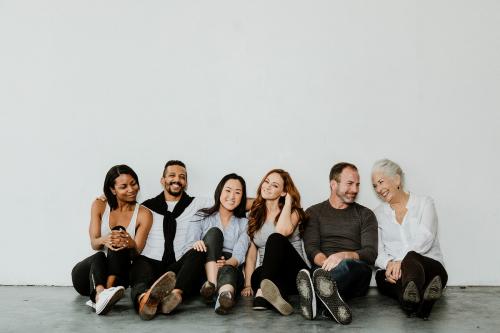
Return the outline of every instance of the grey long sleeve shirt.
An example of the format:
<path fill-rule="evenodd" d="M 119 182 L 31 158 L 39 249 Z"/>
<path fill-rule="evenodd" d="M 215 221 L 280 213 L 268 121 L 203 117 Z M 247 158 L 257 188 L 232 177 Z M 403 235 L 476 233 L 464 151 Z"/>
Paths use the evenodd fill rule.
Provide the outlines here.
<path fill-rule="evenodd" d="M 378 230 L 377 221 L 373 212 L 369 209 L 356 203 L 351 204 L 345 209 L 337 209 L 333 208 L 328 200 L 307 208 L 306 212 L 309 216 L 309 221 L 306 226 L 303 240 L 306 253 L 311 262 L 314 263 L 314 257 L 321 252 L 328 256 L 334 253 L 345 251 L 354 251 L 359 255 L 360 259 L 370 265 L 373 265 L 377 256 Z"/>

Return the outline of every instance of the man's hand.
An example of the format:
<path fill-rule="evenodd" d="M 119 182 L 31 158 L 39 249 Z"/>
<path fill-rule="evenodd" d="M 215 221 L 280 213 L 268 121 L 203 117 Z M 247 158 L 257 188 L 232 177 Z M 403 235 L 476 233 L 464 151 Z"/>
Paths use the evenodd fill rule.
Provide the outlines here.
<path fill-rule="evenodd" d="M 337 252 L 339 253 L 335 253 L 326 258 L 321 267 L 322 268 L 327 271 L 330 271 L 336 267 L 341 261 L 345 259 L 345 257 L 343 253 L 341 252 Z"/>

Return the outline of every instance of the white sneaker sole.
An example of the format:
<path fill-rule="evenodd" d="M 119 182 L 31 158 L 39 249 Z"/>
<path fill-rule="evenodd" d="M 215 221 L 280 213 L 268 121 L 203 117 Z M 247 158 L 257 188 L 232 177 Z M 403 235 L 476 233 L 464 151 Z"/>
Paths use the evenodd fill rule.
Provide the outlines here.
<path fill-rule="evenodd" d="M 315 318 L 317 309 L 316 304 L 316 297 L 312 281 L 310 275 L 308 271 L 303 269 L 297 275 L 296 280 L 297 288 L 299 295 L 300 308 L 302 316 L 306 319 L 311 320 Z"/>

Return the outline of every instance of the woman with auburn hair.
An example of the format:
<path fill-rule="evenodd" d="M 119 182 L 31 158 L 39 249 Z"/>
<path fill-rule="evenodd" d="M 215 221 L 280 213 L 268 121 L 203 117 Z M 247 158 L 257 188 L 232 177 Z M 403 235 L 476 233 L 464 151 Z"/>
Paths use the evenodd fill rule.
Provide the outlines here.
<path fill-rule="evenodd" d="M 297 294 L 296 279 L 297 273 L 303 269 L 308 269 L 302 245 L 301 232 L 307 219 L 300 203 L 300 195 L 289 174 L 281 169 L 273 169 L 266 174 L 259 185 L 256 198 L 250 210 L 248 226 L 248 232 L 251 242 L 246 258 L 245 271 L 245 285 L 241 295 L 248 296 L 255 295 L 253 306 L 254 310 L 261 310 L 273 307 L 283 315 L 288 315 L 293 312 L 293 308 L 286 299 L 289 294 Z"/>
<path fill-rule="evenodd" d="M 87 304 L 95 309 L 96 314 L 101 315 L 106 314 L 119 299 L 123 296 L 125 288 L 129 285 L 129 274 L 132 256 L 139 254 L 144 248 L 152 223 L 152 213 L 147 209 L 139 205 L 136 200 L 140 187 L 137 175 L 128 165 L 116 165 L 110 169 L 106 175 L 103 188 L 106 200 L 96 199 L 93 203 L 91 209 L 91 218 L 89 230 L 90 240 L 92 249 L 98 252 L 76 264 L 71 273 L 74 289 L 83 296 L 91 296 Z"/>

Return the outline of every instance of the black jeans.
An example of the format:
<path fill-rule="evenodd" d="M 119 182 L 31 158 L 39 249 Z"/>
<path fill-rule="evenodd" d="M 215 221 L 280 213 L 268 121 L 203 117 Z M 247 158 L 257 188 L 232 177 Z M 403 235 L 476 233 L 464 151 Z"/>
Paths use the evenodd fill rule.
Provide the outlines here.
<path fill-rule="evenodd" d="M 207 257 L 206 262 L 217 261 L 222 255 L 226 260 L 232 257 L 232 253 L 223 251 L 223 245 L 224 239 L 222 231 L 216 227 L 212 227 L 207 233 L 204 238 L 204 241 L 207 247 Z M 242 290 L 244 283 L 243 266 L 236 267 L 229 265 L 225 265 L 219 269 L 217 275 L 217 288 L 227 284 L 231 285 L 234 289 L 236 294 Z"/>
<path fill-rule="evenodd" d="M 221 257 L 222 249 L 222 242 L 220 242 L 220 249 L 209 245 L 218 243 L 218 238 L 223 236 L 221 230 L 217 228 L 217 232 L 210 229 L 203 239 L 207 246 L 207 252 L 199 252 L 193 249 L 188 250 L 178 261 L 167 266 L 163 262 L 142 256 L 135 258 L 132 265 L 131 274 L 131 297 L 134 305 L 138 310 L 138 297 L 149 289 L 152 284 L 162 275 L 168 271 L 176 272 L 176 282 L 175 289 L 179 289 L 183 291 L 183 296 L 186 297 L 194 295 L 199 292 L 205 276 L 205 270 L 204 265 L 208 259 L 214 261 Z"/>
<path fill-rule="evenodd" d="M 107 277 L 113 275 L 117 277 L 113 286 L 121 286 L 128 287 L 129 283 L 130 259 L 130 250 L 124 249 L 125 250 L 115 251 L 108 250 L 107 257 L 104 252 L 98 252 L 76 264 L 71 273 L 73 285 L 77 292 L 84 296 L 90 296 L 91 301 L 95 302 L 96 290 L 96 286 L 101 285 L 106 289 Z"/>
<path fill-rule="evenodd" d="M 285 298 L 289 295 L 298 294 L 296 283 L 296 276 L 301 269 L 309 269 L 309 268 L 297 251 L 289 241 L 288 238 L 278 233 L 273 233 L 267 238 L 264 257 L 262 265 L 253 272 L 251 279 L 251 283 L 254 293 L 260 288 L 260 284 L 263 279 L 269 279 L 279 288 L 281 295 Z"/>
<path fill-rule="evenodd" d="M 336 267 L 329 272 L 332 278 L 336 283 L 340 295 L 345 300 L 366 295 L 368 291 L 372 274 L 372 270 L 370 266 L 364 262 L 360 260 L 347 259 L 341 261 Z"/>
<path fill-rule="evenodd" d="M 404 258 L 401 263 L 401 270 L 402 274 L 400 279 L 394 284 L 385 280 L 385 274 L 386 270 L 378 270 L 375 277 L 379 292 L 384 295 L 388 296 L 397 300 L 403 305 L 403 301 L 402 297 L 404 289 L 409 281 L 414 281 L 422 297 L 424 290 L 430 282 L 435 276 L 440 276 L 442 284 L 445 288 L 448 278 L 447 272 L 440 262 L 437 261 L 428 257 L 423 256 L 411 250 Z"/>

